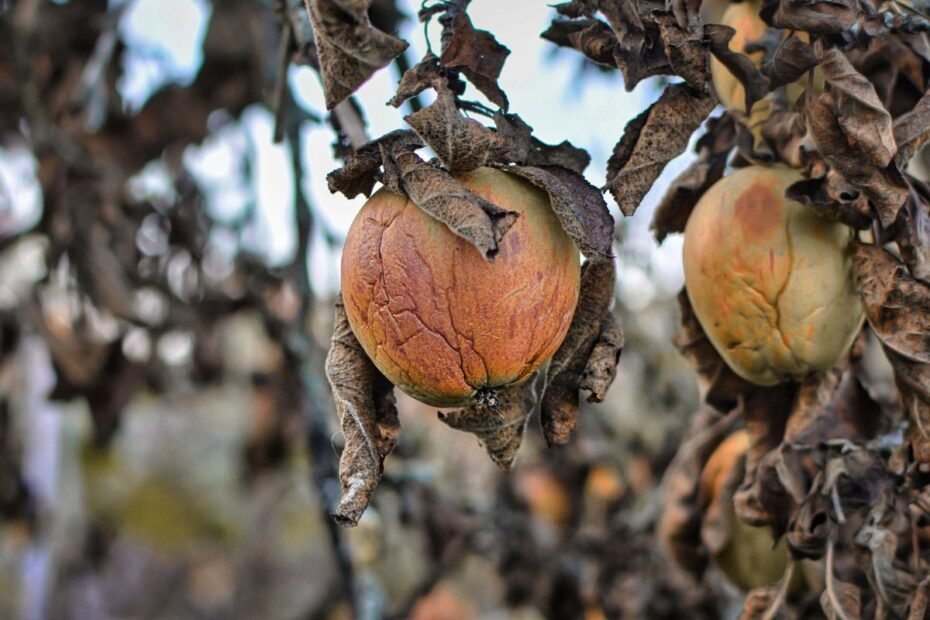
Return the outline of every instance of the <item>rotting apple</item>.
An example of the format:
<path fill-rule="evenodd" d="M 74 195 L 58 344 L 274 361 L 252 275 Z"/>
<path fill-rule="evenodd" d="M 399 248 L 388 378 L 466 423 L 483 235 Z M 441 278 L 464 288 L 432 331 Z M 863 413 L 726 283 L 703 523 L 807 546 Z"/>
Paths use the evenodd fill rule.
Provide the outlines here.
<path fill-rule="evenodd" d="M 701 471 L 700 492 L 705 504 L 705 525 L 701 533 L 713 531 L 714 542 L 705 539 L 711 536 L 704 534 L 705 542 L 710 548 L 714 563 L 729 580 L 744 591 L 777 582 L 785 572 L 789 561 L 789 555 L 784 541 L 775 542 L 770 528 L 752 526 L 739 520 L 736 514 L 732 496 L 733 481 L 742 479 L 745 455 L 749 448 L 749 437 L 745 429 L 730 434 L 713 452 Z M 708 514 L 714 514 L 718 521 L 708 530 L 706 522 Z"/>
<path fill-rule="evenodd" d="M 350 228 L 343 251 L 341 285 L 348 321 L 357 339 L 378 369 L 396 386 L 418 400 L 437 407 L 463 406 L 492 399 L 495 390 L 524 381 L 556 352 L 567 332 L 578 300 L 580 280 L 580 251 L 563 229 L 544 192 L 520 178 L 497 169 L 481 168 L 456 177 L 471 192 L 520 216 L 503 237 L 493 263 L 485 260 L 476 248 L 416 206 L 408 197 L 382 188 L 367 201 Z"/>
<path fill-rule="evenodd" d="M 863 322 L 864 312 L 852 280 L 849 247 L 855 232 L 843 224 L 819 218 L 811 208 L 785 198 L 786 188 L 803 177 L 795 170 L 782 166 L 752 166 L 736 170 L 713 185 L 698 201 L 686 225 L 683 251 L 686 289 L 697 318 L 715 348 L 736 374 L 756 384 L 768 386 L 814 371 L 830 369 L 848 351 Z"/>

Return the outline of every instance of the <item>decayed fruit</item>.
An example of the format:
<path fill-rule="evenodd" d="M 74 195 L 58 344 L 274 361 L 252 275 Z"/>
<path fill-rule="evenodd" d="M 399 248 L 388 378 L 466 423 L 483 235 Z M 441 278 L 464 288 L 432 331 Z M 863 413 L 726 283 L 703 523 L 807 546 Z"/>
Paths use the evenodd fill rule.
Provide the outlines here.
<path fill-rule="evenodd" d="M 701 494 L 705 499 L 705 506 L 717 505 L 716 510 L 704 513 L 718 512 L 723 515 L 724 522 L 717 524 L 725 529 L 725 536 L 715 541 L 710 550 L 716 565 L 734 584 L 745 591 L 777 582 L 785 572 L 789 559 L 788 551 L 783 540 L 776 545 L 769 527 L 755 527 L 742 522 L 736 516 L 732 495 L 732 481 L 742 479 L 743 458 L 749 447 L 749 437 L 745 430 L 732 433 L 714 451 L 702 470 L 700 484 Z"/>
<path fill-rule="evenodd" d="M 847 226 L 818 217 L 811 209 L 784 197 L 786 187 L 802 178 L 798 172 L 783 166 L 751 166 L 737 170 L 719 181 L 704 194 L 691 214 L 685 230 L 684 257 L 686 288 L 697 318 L 714 347 L 737 374 L 754 383 L 768 386 L 812 371 L 830 369 L 847 352 L 861 326 L 864 314 L 851 277 L 849 245 L 855 234 Z"/>
<path fill-rule="evenodd" d="M 365 204 L 350 229 L 342 257 L 342 292 L 349 323 L 360 344 L 381 372 L 398 387 L 424 403 L 444 408 L 471 404 L 479 393 L 524 381 L 556 352 L 567 332 L 578 299 L 580 275 L 578 249 L 562 228 L 545 193 L 518 177 L 494 169 L 480 168 L 457 178 L 473 193 L 507 210 L 519 212 L 519 217 L 503 238 L 494 262 L 487 262 L 475 248 L 418 207 L 405 196 L 381 189 Z"/>

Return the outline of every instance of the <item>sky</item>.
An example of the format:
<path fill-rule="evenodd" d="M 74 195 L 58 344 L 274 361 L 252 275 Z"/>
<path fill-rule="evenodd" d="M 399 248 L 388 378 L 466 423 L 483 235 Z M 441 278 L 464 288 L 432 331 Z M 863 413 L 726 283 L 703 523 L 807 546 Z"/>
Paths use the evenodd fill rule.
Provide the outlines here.
<path fill-rule="evenodd" d="M 499 82 L 510 98 L 511 109 L 534 127 L 536 137 L 554 144 L 566 139 L 592 153 L 592 163 L 585 173 L 590 183 L 604 184 L 606 162 L 626 123 L 647 108 L 660 94 L 655 81 L 645 80 L 632 93 L 625 90 L 619 73 L 589 72 L 580 80 L 576 70 L 580 57 L 571 51 L 555 52 L 554 46 L 538 38 L 555 13 L 544 1 L 473 0 L 468 11 L 476 27 L 492 31 L 511 52 Z M 184 161 L 207 192 L 210 212 L 219 219 L 232 219 L 251 206 L 256 210 L 246 238 L 250 248 L 275 263 L 286 263 L 294 252 L 292 172 L 285 148 L 271 141 L 273 121 L 266 109 L 256 105 L 246 111 L 240 124 L 227 125 L 202 145 L 188 148 Z M 111 5 L 129 3 L 120 26 L 120 36 L 130 49 L 124 60 L 125 76 L 118 86 L 127 106 L 138 109 L 155 89 L 168 82 L 188 83 L 194 78 L 202 60 L 200 48 L 211 8 L 205 0 L 111 0 Z M 647 230 L 651 214 L 666 187 L 691 158 L 690 152 L 670 164 L 635 215 L 625 223 L 629 231 L 619 264 L 618 295 L 633 311 L 646 305 L 657 295 L 674 295 L 682 284 L 681 237 L 672 237 L 658 248 Z M 332 130 L 323 124 L 305 129 L 304 178 L 317 219 L 337 238 L 344 236 L 365 198 L 350 200 L 328 192 L 324 175 L 342 164 L 331 157 Z M 378 72 L 356 94 L 366 113 L 371 137 L 405 126 L 403 117 L 409 110 L 392 108 L 384 103 L 392 96 L 398 77 L 392 67 Z M 34 180 L 35 166 L 26 152 L 0 148 L 0 183 L 15 197 L 17 218 L 29 219 L 30 205 L 39 200 Z M 329 248 L 323 241 L 323 232 L 318 226 L 310 259 L 313 287 L 324 295 L 338 290 L 339 248 Z M 289 78 L 299 103 L 322 116 L 324 110 L 322 89 L 317 75 L 309 68 L 292 68 Z M 135 191 L 156 195 L 170 185 L 156 161 L 135 184 Z M 398 35 L 410 42 L 417 59 L 426 51 L 422 26 L 410 19 Z M 244 157 L 250 156 L 255 170 L 255 186 L 246 185 L 239 173 Z M 412 17 L 420 2 L 401 0 Z M 616 219 L 622 218 L 608 194 L 607 201 Z M 438 24 L 429 34 L 437 49 Z M 0 220 L 4 203 L 0 199 Z"/>

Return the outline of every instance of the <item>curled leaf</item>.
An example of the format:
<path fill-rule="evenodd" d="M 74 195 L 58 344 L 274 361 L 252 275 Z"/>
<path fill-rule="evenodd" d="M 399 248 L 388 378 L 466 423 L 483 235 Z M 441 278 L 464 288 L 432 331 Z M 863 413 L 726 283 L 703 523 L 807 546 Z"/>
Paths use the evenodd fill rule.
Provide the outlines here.
<path fill-rule="evenodd" d="M 467 118 L 457 109 L 455 97 L 451 90 L 441 83 L 437 83 L 437 99 L 430 105 L 404 118 L 419 136 L 431 147 L 450 173 L 454 174 L 469 171 L 483 166 L 505 147 L 502 138 L 476 120 Z"/>
<path fill-rule="evenodd" d="M 722 177 L 728 156 L 735 143 L 735 126 L 732 116 L 726 115 L 708 121 L 708 130 L 698 141 L 696 146 L 697 158 L 670 185 L 656 210 L 650 227 L 660 244 L 668 234 L 683 232 L 689 216 L 695 205 L 706 190 Z"/>
<path fill-rule="evenodd" d="M 475 29 L 468 15 L 462 10 L 454 10 L 440 18 L 447 32 L 452 31 L 440 58 L 440 63 L 447 68 L 459 69 L 472 84 L 493 102 L 503 109 L 507 110 L 508 104 L 506 93 L 496 84 L 510 50 L 498 42 L 489 31 Z"/>
<path fill-rule="evenodd" d="M 770 59 L 762 65 L 762 71 L 769 79 L 771 89 L 795 82 L 817 65 L 818 60 L 811 46 L 803 41 L 796 35 L 792 34 L 783 40 L 776 48 Z"/>
<path fill-rule="evenodd" d="M 498 249 L 498 245 L 503 236 L 516 220 L 517 213 L 504 210 L 471 192 L 444 170 L 425 162 L 412 151 L 413 146 L 401 135 L 395 142 L 385 141 L 381 143 L 382 157 L 384 164 L 384 184 L 395 192 L 406 194 L 419 207 L 449 227 L 454 233 L 468 241 L 478 249 L 486 259 L 492 260 Z"/>
<path fill-rule="evenodd" d="M 823 54 L 820 65 L 825 81 L 830 85 L 837 120 L 847 140 L 849 148 L 865 153 L 874 165 L 880 168 L 887 167 L 895 155 L 897 149 L 893 133 L 891 116 L 879 99 L 874 87 L 869 80 L 855 69 L 845 55 L 836 48 L 831 48 Z"/>
<path fill-rule="evenodd" d="M 591 259 L 608 258 L 612 256 L 611 246 L 613 237 L 614 223 L 600 191 L 585 180 L 579 173 L 555 166 L 540 167 L 534 166 L 509 166 L 500 168 L 525 179 L 548 194 L 552 207 L 565 231 L 575 242 L 582 254 Z"/>
<path fill-rule="evenodd" d="M 880 340 L 895 373 L 895 379 L 912 424 L 912 441 L 917 455 L 930 455 L 930 287 L 912 277 L 902 263 L 884 249 L 870 245 L 856 244 L 853 253 L 853 274 L 871 327 Z"/>
<path fill-rule="evenodd" d="M 613 298 L 615 279 L 615 266 L 610 260 L 594 261 L 588 260 L 582 267 L 581 288 L 578 303 L 566 337 L 552 359 L 548 368 L 546 386 L 542 401 L 540 418 L 545 438 L 550 445 L 566 443 L 575 428 L 579 412 L 579 390 L 594 347 L 601 334 L 601 328 Z"/>
<path fill-rule="evenodd" d="M 893 131 L 894 139 L 897 145 L 897 152 L 894 160 L 900 169 L 904 170 L 910 160 L 930 138 L 930 93 L 925 93 L 914 108 L 894 120 Z"/>
<path fill-rule="evenodd" d="M 843 223 L 857 230 L 863 230 L 870 227 L 873 220 L 868 202 L 862 194 L 835 171 L 831 169 L 825 177 L 800 180 L 787 188 L 786 197 L 812 207 L 821 217 Z"/>
<path fill-rule="evenodd" d="M 341 298 L 335 303 L 335 321 L 331 347 L 326 360 L 326 375 L 329 381 L 340 418 L 345 442 L 339 465 L 339 472 L 343 495 L 333 516 L 343 526 L 355 526 L 368 504 L 382 474 L 384 458 L 394 449 L 400 430 L 392 385 L 380 374 L 364 352 L 351 330 Z"/>
<path fill-rule="evenodd" d="M 698 91 L 703 91 L 709 76 L 707 62 L 707 47 L 702 30 L 699 26 L 695 28 L 682 27 L 672 13 L 656 12 L 652 16 L 659 28 L 666 55 L 673 71 L 684 79 L 687 84 Z"/>
<path fill-rule="evenodd" d="M 426 89 L 435 87 L 437 83 L 441 83 L 444 79 L 442 75 L 439 60 L 432 52 L 427 52 L 421 61 L 414 66 L 406 70 L 401 78 L 394 95 L 388 104 L 396 108 L 408 100 L 418 95 Z"/>
<path fill-rule="evenodd" d="M 494 463 L 503 469 L 509 469 L 512 465 L 522 441 L 528 419 L 538 403 L 536 384 L 537 375 L 533 374 L 526 382 L 510 386 L 476 404 L 464 409 L 439 412 L 439 419 L 454 429 L 474 433 Z"/>
<path fill-rule="evenodd" d="M 407 43 L 372 27 L 367 11 L 372 0 L 305 0 L 314 31 L 327 109 L 331 110 L 372 76 L 379 69 L 385 66 L 407 48 Z"/>
<path fill-rule="evenodd" d="M 708 40 L 710 51 L 744 87 L 745 97 L 745 111 L 750 112 L 754 103 L 764 97 L 769 91 L 769 79 L 761 73 L 753 61 L 740 50 L 729 50 L 729 43 L 736 31 L 732 27 L 716 24 L 707 24 L 705 28 L 705 34 Z"/>
<path fill-rule="evenodd" d="M 674 84 L 666 88 L 657 102 L 627 125 L 608 162 L 607 185 L 624 215 L 631 216 L 669 161 L 681 154 L 687 146 L 692 133 L 699 127 L 716 103 L 713 97 L 706 93 L 696 93 L 683 84 Z"/>
<path fill-rule="evenodd" d="M 618 364 L 623 347 L 624 339 L 622 328 L 614 313 L 607 313 L 601 326 L 601 332 L 592 350 L 586 365 L 579 387 L 590 392 L 587 402 L 602 402 L 606 396 L 606 392 L 615 379 Z"/>
<path fill-rule="evenodd" d="M 760 15 L 768 24 L 777 28 L 826 35 L 836 35 L 848 31 L 856 22 L 859 17 L 859 4 L 854 0 L 821 0 L 817 1 L 795 0 L 775 0 L 766 4 Z"/>
<path fill-rule="evenodd" d="M 504 161 L 532 166 L 558 166 L 582 174 L 591 161 L 590 155 L 583 149 L 576 147 L 567 141 L 554 145 L 546 144 L 532 136 L 533 128 L 515 114 L 496 113 L 494 119 L 497 130 L 505 145 Z"/>
<path fill-rule="evenodd" d="M 412 132 L 404 130 L 396 130 L 363 145 L 348 156 L 343 167 L 331 172 L 327 176 L 328 187 L 331 193 L 340 192 L 348 198 L 353 198 L 360 194 L 370 196 L 375 184 L 381 179 L 381 168 L 383 161 L 381 146 L 383 142 L 391 144 L 394 149 L 402 142 L 407 148 L 418 148 L 424 145 L 421 140 Z"/>

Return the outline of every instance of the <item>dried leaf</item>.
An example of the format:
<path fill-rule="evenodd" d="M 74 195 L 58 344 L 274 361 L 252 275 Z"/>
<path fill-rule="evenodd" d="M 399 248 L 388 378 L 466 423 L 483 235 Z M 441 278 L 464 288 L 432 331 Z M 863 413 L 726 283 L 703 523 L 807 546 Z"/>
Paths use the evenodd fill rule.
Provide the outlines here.
<path fill-rule="evenodd" d="M 915 190 L 910 199 L 900 211 L 893 230 L 893 237 L 899 248 L 903 259 L 913 277 L 930 285 L 930 187 L 916 179 L 910 178 L 909 183 Z"/>
<path fill-rule="evenodd" d="M 387 104 L 398 107 L 408 100 L 418 95 L 427 89 L 436 87 L 437 83 L 444 83 L 445 79 L 442 75 L 439 59 L 431 52 L 427 52 L 419 63 L 405 71 L 398 85 L 394 96 Z"/>
<path fill-rule="evenodd" d="M 687 433 L 665 473 L 660 486 L 662 490 L 662 511 L 657 526 L 657 538 L 668 556 L 680 567 L 696 580 L 700 580 L 707 566 L 709 556 L 701 540 L 701 533 L 703 509 L 700 486 L 704 465 L 720 443 L 736 429 L 739 421 L 736 413 L 723 417 L 712 407 L 704 406 L 694 415 Z"/>
<path fill-rule="evenodd" d="M 562 344 L 551 360 L 547 373 L 546 386 L 541 405 L 541 422 L 545 438 L 550 445 L 563 444 L 568 440 L 576 425 L 579 412 L 579 389 L 593 349 L 601 333 L 601 328 L 613 298 L 615 279 L 615 268 L 612 261 L 589 261 L 582 266 L 581 290 L 577 306 L 568 332 Z"/>
<path fill-rule="evenodd" d="M 716 24 L 707 24 L 705 28 L 705 35 L 708 41 L 710 51 L 744 87 L 745 97 L 745 112 L 751 112 L 754 103 L 764 97 L 770 91 L 769 79 L 759 70 L 751 59 L 739 50 L 729 50 L 729 43 L 736 32 L 732 27 Z"/>
<path fill-rule="evenodd" d="M 462 10 L 446 13 L 440 20 L 446 29 L 451 29 L 451 36 L 440 57 L 440 62 L 445 68 L 459 69 L 471 83 L 494 103 L 504 110 L 509 106 L 506 95 L 498 86 L 497 81 L 510 50 L 498 42 L 491 32 L 475 29 L 468 15 Z"/>
<path fill-rule="evenodd" d="M 874 165 L 880 168 L 888 167 L 894 157 L 897 149 L 893 133 L 891 116 L 879 99 L 874 87 L 863 75 L 856 71 L 844 54 L 835 48 L 831 48 L 822 55 L 820 66 L 825 80 L 830 87 L 833 97 L 837 120 L 845 135 L 849 146 L 866 154 Z"/>
<path fill-rule="evenodd" d="M 741 395 L 752 390 L 754 386 L 734 373 L 724 361 L 711 343 L 695 315 L 685 289 L 678 294 L 678 302 L 680 313 L 680 328 L 674 339 L 675 345 L 694 367 L 699 377 L 703 400 L 720 411 L 727 412 L 735 407 Z"/>
<path fill-rule="evenodd" d="M 420 208 L 448 226 L 454 233 L 468 241 L 478 249 L 486 259 L 491 260 L 497 252 L 499 242 L 516 220 L 517 213 L 505 210 L 477 196 L 457 181 L 446 171 L 425 162 L 411 150 L 416 147 L 402 135 L 398 135 L 395 141 L 381 141 L 381 147 L 384 164 L 384 184 L 393 191 L 405 194 Z"/>
<path fill-rule="evenodd" d="M 616 36 L 608 25 L 598 20 L 591 19 L 575 20 L 565 20 L 557 19 L 541 34 L 542 38 L 563 47 L 571 47 L 579 51 L 590 60 L 600 65 L 612 68 L 616 67 L 614 51 L 617 46 Z"/>
<path fill-rule="evenodd" d="M 885 352 L 895 372 L 895 379 L 913 426 L 912 440 L 917 454 L 926 455 L 930 452 L 930 287 L 910 276 L 902 263 L 882 248 L 870 245 L 856 244 L 853 251 L 853 272 L 857 289 L 863 301 L 870 326 L 881 341 Z"/>
<path fill-rule="evenodd" d="M 775 620 L 788 617 L 786 611 L 783 607 L 784 602 L 781 589 L 778 585 L 756 587 L 747 594 L 739 616 L 739 620 Z"/>
<path fill-rule="evenodd" d="M 484 402 L 459 410 L 439 412 L 439 419 L 451 427 L 455 429 L 475 434 L 493 462 L 503 469 L 508 470 L 512 465 L 522 441 L 528 419 L 538 403 L 536 384 L 537 374 L 534 373 L 529 379 L 521 384 L 509 386 Z"/>
<path fill-rule="evenodd" d="M 780 42 L 771 58 L 762 65 L 762 72 L 770 79 L 770 85 L 772 89 L 795 82 L 817 65 L 818 60 L 811 46 L 793 34 Z"/>
<path fill-rule="evenodd" d="M 340 192 L 350 199 L 360 194 L 370 196 L 375 184 L 382 179 L 380 169 L 383 163 L 381 147 L 382 143 L 392 144 L 392 148 L 399 148 L 399 143 L 403 142 L 407 148 L 418 148 L 423 146 L 422 142 L 413 132 L 405 130 L 396 130 L 363 145 L 348 156 L 343 167 L 331 172 L 327 176 L 328 190 L 333 193 Z"/>
<path fill-rule="evenodd" d="M 895 156 L 895 162 L 901 170 L 905 169 L 911 159 L 930 138 L 930 93 L 925 93 L 912 110 L 894 119 L 893 131 L 894 139 L 897 145 L 897 152 Z"/>
<path fill-rule="evenodd" d="M 472 170 L 484 166 L 504 148 L 504 143 L 500 136 L 475 120 L 467 118 L 457 108 L 455 96 L 449 88 L 441 84 L 437 84 L 437 99 L 430 105 L 404 118 L 423 140 L 431 147 L 450 173 L 455 174 Z"/>
<path fill-rule="evenodd" d="M 715 106 L 715 98 L 705 93 L 695 93 L 683 84 L 673 84 L 667 88 L 657 102 L 627 125 L 623 136 L 616 146 L 608 162 L 607 185 L 624 214 L 628 216 L 633 214 L 646 194 L 669 161 L 682 153 L 687 146 L 691 135 L 700 125 Z"/>
<path fill-rule="evenodd" d="M 578 173 L 560 167 L 509 166 L 500 168 L 525 179 L 548 194 L 552 207 L 565 231 L 575 242 L 582 254 L 591 259 L 603 259 L 612 257 L 611 245 L 613 237 L 614 223 L 601 193 L 598 189 L 591 185 Z"/>
<path fill-rule="evenodd" d="M 770 25 L 777 28 L 826 35 L 837 35 L 847 31 L 855 24 L 859 16 L 859 4 L 853 0 L 822 0 L 818 1 L 798 0 L 777 0 L 765 5 L 761 13 L 762 18 Z"/>
<path fill-rule="evenodd" d="M 558 166 L 582 174 L 590 163 L 590 155 L 583 149 L 577 148 L 566 140 L 557 145 L 548 145 L 531 136 L 533 129 L 516 114 L 496 113 L 494 119 L 498 132 L 504 141 L 506 149 L 503 157 L 504 161 L 532 166 Z"/>
<path fill-rule="evenodd" d="M 851 184 L 868 197 L 876 209 L 883 226 L 890 226 L 894 221 L 900 208 L 908 197 L 907 185 L 897 168 L 893 164 L 881 169 L 863 152 L 850 148 L 846 135 L 834 111 L 834 102 L 831 94 L 826 92 L 816 96 L 808 96 L 806 101 L 808 129 L 820 153 L 829 165 L 844 177 Z"/>
<path fill-rule="evenodd" d="M 735 126 L 732 115 L 725 115 L 708 121 L 708 132 L 698 140 L 696 147 L 697 158 L 672 182 L 656 210 L 650 227 L 660 244 L 669 233 L 679 233 L 684 231 L 688 218 L 695 205 L 706 190 L 722 177 L 728 156 L 735 142 Z"/>
<path fill-rule="evenodd" d="M 801 168 L 808 164 L 807 152 L 814 149 L 808 136 L 804 117 L 798 111 L 780 110 L 776 109 L 770 113 L 761 126 L 760 131 L 762 138 L 772 149 L 779 159 L 791 167 Z"/>
<path fill-rule="evenodd" d="M 910 593 L 914 591 L 918 584 L 914 576 L 897 565 L 896 557 L 899 545 L 898 536 L 890 529 L 869 524 L 861 528 L 856 534 L 856 543 L 868 549 L 870 557 L 869 570 L 875 588 L 882 601 L 893 609 L 899 617 L 906 607 Z"/>
<path fill-rule="evenodd" d="M 698 92 L 703 91 L 708 78 L 707 45 L 701 28 L 683 28 L 672 13 L 655 12 L 652 16 L 659 29 L 665 52 L 673 71 L 684 79 L 686 83 Z"/>
<path fill-rule="evenodd" d="M 327 109 L 331 110 L 372 76 L 377 71 L 406 50 L 407 43 L 372 27 L 367 11 L 372 0 L 305 0 L 314 31 Z"/>
<path fill-rule="evenodd" d="M 873 221 L 868 202 L 862 194 L 835 171 L 831 170 L 825 177 L 806 179 L 792 184 L 786 191 L 786 197 L 811 207 L 823 218 L 841 222 L 857 230 L 869 229 Z"/>
<path fill-rule="evenodd" d="M 861 616 L 860 589 L 852 583 L 840 581 L 829 575 L 827 579 L 828 587 L 821 595 L 820 600 L 823 611 L 828 620 L 859 620 Z"/>
<path fill-rule="evenodd" d="M 613 313 L 608 313 L 602 322 L 600 335 L 592 350 L 579 386 L 581 389 L 591 391 L 587 402 L 602 402 L 606 396 L 606 392 L 615 379 L 618 363 L 623 349 L 624 339 L 622 328 L 619 321 Z"/>
<path fill-rule="evenodd" d="M 392 451 L 400 431 L 392 385 L 380 374 L 366 355 L 352 332 L 340 296 L 335 305 L 335 321 L 331 347 L 326 360 L 326 371 L 341 422 L 345 443 L 340 460 L 339 471 L 343 495 L 333 516 L 343 526 L 355 526 L 368 504 L 382 474 L 384 458 Z"/>
<path fill-rule="evenodd" d="M 925 620 L 930 614 L 930 577 L 921 582 L 912 594 L 912 599 L 909 605 L 907 620 Z"/>

